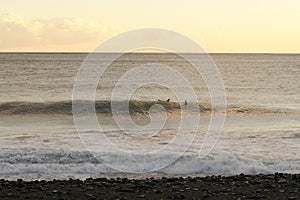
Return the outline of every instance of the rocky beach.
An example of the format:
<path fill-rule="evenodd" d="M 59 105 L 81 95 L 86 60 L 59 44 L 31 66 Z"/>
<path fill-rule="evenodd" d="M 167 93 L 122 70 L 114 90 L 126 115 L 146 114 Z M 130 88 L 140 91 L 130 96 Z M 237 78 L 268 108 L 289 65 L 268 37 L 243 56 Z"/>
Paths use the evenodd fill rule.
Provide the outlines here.
<path fill-rule="evenodd" d="M 80 179 L 58 180 L 46 181 L 42 180 L 30 181 L 24 181 L 20 179 L 15 181 L 0 180 L 0 199 L 291 199 L 300 199 L 300 174 L 288 174 L 276 173 L 267 175 L 260 174 L 258 175 L 246 175 L 242 174 L 233 176 L 218 176 L 194 177 L 167 177 L 139 179 L 117 178 L 103 178 L 79 180 Z"/>

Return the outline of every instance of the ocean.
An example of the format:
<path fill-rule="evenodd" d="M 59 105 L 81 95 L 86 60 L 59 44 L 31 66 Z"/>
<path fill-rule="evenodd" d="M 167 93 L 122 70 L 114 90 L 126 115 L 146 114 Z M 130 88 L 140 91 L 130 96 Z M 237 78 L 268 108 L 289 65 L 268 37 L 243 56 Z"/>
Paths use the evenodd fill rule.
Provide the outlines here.
<path fill-rule="evenodd" d="M 300 173 L 300 54 L 210 54 L 211 58 L 218 68 L 224 83 L 227 103 L 227 114 L 223 130 L 217 139 L 213 149 L 205 157 L 198 157 L 210 118 L 209 109 L 200 113 L 200 129 L 196 132 L 187 128 L 183 131 L 189 137 L 198 136 L 185 151 L 177 144 L 170 150 L 156 157 L 154 150 L 160 150 L 170 143 L 176 135 L 180 118 L 177 107 L 165 108 L 168 112 L 168 119 L 163 128 L 158 134 L 151 135 L 148 128 L 135 130 L 128 129 L 124 132 L 117 127 L 110 113 L 110 98 L 115 85 L 121 76 L 134 66 L 150 63 L 159 63 L 182 70 L 188 79 L 195 85 L 194 90 L 203 109 L 210 104 L 210 95 L 204 80 L 199 79 L 184 61 L 177 56 L 172 54 L 146 53 L 129 54 L 121 57 L 108 68 L 95 93 L 97 118 L 101 123 L 102 129 L 89 128 L 78 134 L 72 115 L 72 107 L 73 85 L 81 65 L 88 54 L 84 53 L 0 53 L 0 93 L 0 177 L 11 180 L 22 179 L 28 180 L 45 179 L 58 179 L 121 176 L 131 177 L 222 174 L 221 175 L 272 173 L 278 172 L 287 173 Z M 177 103 L 171 89 L 183 92 L 187 89 L 176 84 L 172 89 L 155 84 L 144 85 L 134 92 L 131 105 L 134 121 L 142 127 L 149 123 L 148 110 L 155 101 L 162 105 L 174 105 L 164 103 L 170 98 L 172 103 Z M 123 153 L 142 154 L 153 150 L 156 163 L 163 163 L 171 158 L 176 158 L 157 170 L 140 173 L 138 164 L 127 158 Z M 100 143 L 101 147 L 95 156 L 83 141 L 83 137 L 100 132 L 105 135 L 120 151 L 113 151 L 107 143 Z M 140 73 L 129 81 L 136 83 L 147 79 L 150 74 Z M 163 79 L 171 79 L 172 77 L 157 71 L 155 72 Z M 119 170 L 114 166 L 125 166 L 133 171 Z M 163 119 L 161 115 L 152 117 L 159 123 Z M 117 86 L 126 93 L 127 88 L 122 84 Z M 188 120 L 192 123 L 195 116 L 191 114 Z M 105 59 L 108 54 L 98 54 Z M 140 162 L 146 164 L 145 159 Z M 186 99 L 189 106 L 190 100 Z M 178 102 L 182 106 L 184 102 Z M 196 54 L 194 60 L 198 59 Z"/>

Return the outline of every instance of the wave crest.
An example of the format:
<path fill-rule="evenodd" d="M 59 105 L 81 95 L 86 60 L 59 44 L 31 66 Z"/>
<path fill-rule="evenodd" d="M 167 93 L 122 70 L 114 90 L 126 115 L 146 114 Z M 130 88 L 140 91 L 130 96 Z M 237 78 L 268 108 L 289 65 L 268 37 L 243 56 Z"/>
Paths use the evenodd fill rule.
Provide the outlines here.
<path fill-rule="evenodd" d="M 0 104 L 0 115 L 16 115 L 37 114 L 44 114 L 49 115 L 53 114 L 72 115 L 72 106 L 74 102 L 70 101 L 62 101 L 58 102 L 8 102 Z M 157 101 L 129 101 L 129 110 L 130 114 L 136 115 L 138 114 L 143 115 L 147 115 L 149 110 L 153 105 L 158 104 L 162 105 L 165 109 L 168 112 L 180 110 L 180 104 L 175 102 Z M 111 101 L 107 101 L 103 100 L 104 101 L 87 102 L 89 101 L 78 101 L 74 103 L 80 103 L 80 106 L 87 106 L 94 105 L 96 113 L 99 114 L 110 115 L 112 114 L 111 105 Z M 124 110 L 128 108 L 125 101 L 121 101 L 117 103 L 119 109 Z"/>
<path fill-rule="evenodd" d="M 27 115 L 34 114 L 51 115 L 55 114 L 62 115 L 72 115 L 72 105 L 75 103 L 79 103 L 81 107 L 88 107 L 93 106 L 97 114 L 110 116 L 112 114 L 111 105 L 111 101 L 107 100 L 99 100 L 94 102 L 86 101 L 75 101 L 41 102 L 6 102 L 0 104 L 0 115 Z M 169 113 L 178 113 L 184 105 L 184 103 L 175 102 L 159 101 L 139 101 L 133 100 L 129 102 L 129 111 L 131 115 L 135 115 L 148 116 L 150 108 L 155 104 L 159 104 L 163 106 L 165 110 Z M 227 108 L 227 114 L 292 114 L 298 111 L 287 109 L 272 109 L 263 107 L 242 105 L 228 105 Z M 199 104 L 199 110 L 189 110 L 188 108 L 191 103 L 190 102 L 186 110 L 193 112 L 200 112 L 209 114 L 212 110 L 212 106 L 208 103 L 203 103 Z M 121 101 L 115 104 L 120 112 L 125 111 L 128 107 L 126 101 Z M 194 109 L 196 106 L 190 106 Z"/>

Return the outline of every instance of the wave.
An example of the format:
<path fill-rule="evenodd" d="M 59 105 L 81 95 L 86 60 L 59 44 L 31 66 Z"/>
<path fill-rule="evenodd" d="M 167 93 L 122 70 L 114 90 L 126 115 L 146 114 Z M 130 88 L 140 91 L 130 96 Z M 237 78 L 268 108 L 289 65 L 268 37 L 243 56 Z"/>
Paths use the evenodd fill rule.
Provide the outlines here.
<path fill-rule="evenodd" d="M 72 106 L 76 105 L 76 106 L 87 109 L 94 110 L 97 114 L 112 115 L 111 101 L 105 100 L 100 100 L 95 102 L 87 101 L 73 101 L 45 102 L 8 102 L 0 104 L 0 115 L 15 115 L 38 114 L 44 114 L 49 115 L 54 114 L 73 115 Z M 134 100 L 129 102 L 129 110 L 130 114 L 135 115 L 148 115 L 150 108 L 154 105 L 158 104 L 164 107 L 167 112 L 179 111 L 181 109 L 180 104 L 176 102 L 158 101 L 136 101 Z M 120 113 L 128 109 L 127 103 L 124 101 L 119 101 L 114 104 Z M 208 109 L 204 106 L 200 106 L 201 110 L 204 111 Z M 90 109 L 92 105 L 92 109 Z"/>
<path fill-rule="evenodd" d="M 0 155 L 0 166 L 1 170 L 0 174 L 0 178 L 10 178 L 44 179 L 48 177 L 52 178 L 56 175 L 62 175 L 61 178 L 68 178 L 82 175 L 86 175 L 86 178 L 101 175 L 120 173 L 120 172 L 106 166 L 92 156 L 89 152 L 83 151 L 69 151 L 61 149 L 39 149 L 26 147 L 28 148 L 12 149 L 2 149 Z M 255 159 L 233 154 L 228 155 L 223 154 L 217 155 L 212 154 L 201 159 L 196 155 L 183 155 L 176 161 L 167 167 L 154 172 L 163 175 L 186 175 L 198 174 L 207 175 L 212 174 L 229 175 L 233 175 L 242 173 L 246 174 L 273 173 L 277 172 L 286 173 L 298 173 L 300 169 L 299 160 L 290 161 L 266 159 Z M 102 156 L 110 156 L 113 158 L 120 158 L 111 160 L 119 160 L 119 165 L 131 163 L 123 163 L 128 161 L 124 160 L 122 155 L 112 155 L 108 153 Z M 122 174 L 125 176 L 128 174 L 124 173 Z M 144 176 L 146 174 L 140 174 Z"/>
<path fill-rule="evenodd" d="M 231 105 L 227 107 L 227 113 L 230 114 L 254 114 L 252 115 L 261 114 L 291 114 L 300 113 L 296 110 L 294 110 L 286 108 L 270 108 L 258 106 L 240 105 Z"/>
<path fill-rule="evenodd" d="M 87 108 L 94 111 L 98 114 L 105 115 L 112 115 L 111 105 L 111 101 L 107 100 L 99 100 L 94 102 L 88 101 L 69 101 L 47 102 L 6 102 L 0 104 L 0 115 L 27 115 L 34 114 L 51 115 L 55 114 L 64 115 L 73 115 L 72 106 L 77 105 L 83 108 L 83 109 Z M 129 111 L 131 115 L 141 115 L 148 116 L 150 108 L 154 105 L 158 104 L 164 107 L 165 111 L 169 113 L 175 113 L 180 111 L 184 103 L 175 102 L 159 101 L 139 101 L 133 100 L 129 102 Z M 255 106 L 239 105 L 228 105 L 227 108 L 227 114 L 290 114 L 296 112 L 295 110 L 287 109 L 274 109 Z M 209 113 L 213 110 L 209 103 L 200 103 L 198 106 L 199 110 L 188 110 L 194 112 Z M 122 115 L 122 111 L 126 111 L 128 108 L 126 101 L 120 101 L 113 104 Z M 189 107 L 193 109 L 197 107 L 193 106 Z M 188 108 L 191 103 L 189 103 Z"/>

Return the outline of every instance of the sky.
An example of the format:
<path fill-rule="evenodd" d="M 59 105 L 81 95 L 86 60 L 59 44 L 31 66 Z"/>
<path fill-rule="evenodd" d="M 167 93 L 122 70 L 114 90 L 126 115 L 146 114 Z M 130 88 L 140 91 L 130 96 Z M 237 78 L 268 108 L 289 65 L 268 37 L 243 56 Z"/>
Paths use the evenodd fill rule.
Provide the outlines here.
<path fill-rule="evenodd" d="M 183 34 L 195 41 L 206 51 L 210 53 L 246 53 L 250 52 L 267 53 L 300 53 L 300 0 L 189 0 L 183 1 L 175 0 L 77 0 L 0 0 L 0 52 L 35 52 L 39 51 L 48 52 L 91 52 L 102 42 L 117 34 L 136 29 L 145 28 L 162 28 L 172 30 Z"/>

